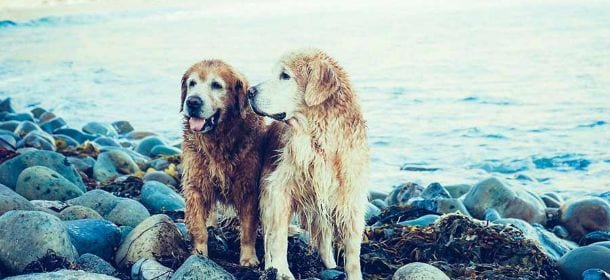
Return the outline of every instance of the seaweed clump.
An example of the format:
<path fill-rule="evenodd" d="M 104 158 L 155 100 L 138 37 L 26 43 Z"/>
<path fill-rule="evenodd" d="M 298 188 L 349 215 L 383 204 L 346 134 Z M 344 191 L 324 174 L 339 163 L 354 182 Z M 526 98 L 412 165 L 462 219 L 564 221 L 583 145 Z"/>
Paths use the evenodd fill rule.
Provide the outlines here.
<path fill-rule="evenodd" d="M 389 279 L 396 270 L 402 266 L 411 262 L 424 262 L 435 266 L 440 269 L 453 279 L 560 279 L 559 273 L 552 260 L 547 257 L 537 246 L 534 242 L 524 237 L 520 231 L 512 227 L 474 220 L 468 217 L 457 214 L 450 214 L 443 217 L 433 225 L 425 227 L 402 226 L 394 224 L 387 224 L 370 228 L 365 233 L 366 240 L 363 244 L 361 261 L 363 272 L 367 279 Z M 386 211 L 382 215 L 391 215 L 390 211 Z"/>
<path fill-rule="evenodd" d="M 43 272 L 50 272 L 62 269 L 78 269 L 78 265 L 75 263 L 69 261 L 65 258 L 56 254 L 53 250 L 49 250 L 46 255 L 43 256 L 32 262 L 25 267 L 23 273 L 24 274 Z"/>

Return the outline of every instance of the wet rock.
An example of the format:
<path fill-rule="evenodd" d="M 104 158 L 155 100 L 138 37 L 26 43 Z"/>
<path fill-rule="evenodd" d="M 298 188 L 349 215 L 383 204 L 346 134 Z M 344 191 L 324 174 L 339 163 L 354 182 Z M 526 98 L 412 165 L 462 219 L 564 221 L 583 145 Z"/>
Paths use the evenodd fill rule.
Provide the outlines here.
<path fill-rule="evenodd" d="M 22 171 L 18 178 L 15 191 L 29 200 L 54 200 L 65 201 L 79 196 L 83 194 L 83 191 L 74 184 L 66 179 L 56 172 L 44 166 L 33 166 Z"/>
<path fill-rule="evenodd" d="M 369 191 L 369 200 L 372 200 L 370 201 L 377 199 L 386 200 L 387 196 L 388 198 L 388 193 L 386 192 L 374 190 L 370 190 L 372 191 Z"/>
<path fill-rule="evenodd" d="M 45 112 L 41 114 L 39 118 L 39 122 L 44 122 L 48 121 L 57 117 L 54 113 L 50 112 Z"/>
<path fill-rule="evenodd" d="M 146 182 L 154 181 L 158 182 L 175 187 L 177 187 L 179 184 L 177 180 L 171 176 L 170 176 L 164 172 L 160 171 L 156 171 L 146 174 L 142 179 Z"/>
<path fill-rule="evenodd" d="M 96 139 L 96 136 L 81 132 L 81 131 L 75 129 L 69 128 L 63 128 L 55 131 L 54 134 L 63 135 L 67 136 L 77 141 L 82 144 L 86 141 L 92 141 Z"/>
<path fill-rule="evenodd" d="M 18 121 L 3 121 L 1 122 L 0 123 L 0 129 L 12 132 L 14 132 L 16 129 L 20 124 L 20 122 Z"/>
<path fill-rule="evenodd" d="M 0 147 L 10 150 L 15 150 L 17 147 L 17 137 L 19 136 L 14 135 L 14 133 L 2 130 L 0 130 Z"/>
<path fill-rule="evenodd" d="M 564 279 L 581 279 L 582 273 L 589 269 L 600 269 L 608 273 L 610 272 L 610 262 L 608 261 L 610 258 L 610 248 L 600 245 L 593 244 L 591 245 L 577 248 L 564 255 L 558 262 L 559 269 Z"/>
<path fill-rule="evenodd" d="M 104 217 L 118 225 L 125 225 L 134 227 L 136 226 L 150 216 L 150 214 L 146 208 L 140 203 L 132 199 L 124 198 L 118 198 L 118 202 L 114 208 Z"/>
<path fill-rule="evenodd" d="M 399 185 L 395 186 L 386 199 L 386 202 L 391 206 L 396 205 L 401 206 L 406 205 L 409 199 L 420 196 L 425 188 L 417 184 L 413 183 L 406 183 Z"/>
<path fill-rule="evenodd" d="M 582 245 L 587 245 L 595 243 L 600 242 L 610 241 L 610 232 L 606 231 L 595 231 L 589 233 L 584 237 L 580 240 L 579 244 Z"/>
<path fill-rule="evenodd" d="M 62 118 L 60 117 L 56 117 L 56 118 L 46 121 L 40 124 L 40 128 L 44 131 L 48 133 L 52 133 L 57 130 L 66 127 L 67 125 L 66 121 Z"/>
<path fill-rule="evenodd" d="M 93 141 L 93 142 L 101 146 L 107 146 L 120 147 L 119 143 L 114 140 L 113 138 L 107 137 L 100 137 Z"/>
<path fill-rule="evenodd" d="M 31 131 L 18 143 L 18 147 L 31 147 L 40 150 L 54 151 L 56 149 L 55 144 L 54 138 L 46 133 L 41 131 Z"/>
<path fill-rule="evenodd" d="M 450 278 L 437 268 L 428 264 L 424 263 L 415 262 L 403 266 L 396 271 L 391 279 L 394 280 L 449 280 Z"/>
<path fill-rule="evenodd" d="M 103 190 L 95 189 L 97 190 L 92 190 L 79 197 L 66 201 L 70 205 L 79 205 L 84 206 L 90 208 L 94 210 L 101 215 L 105 216 L 113 210 L 118 203 L 118 198 L 115 196 Z"/>
<path fill-rule="evenodd" d="M 367 207 L 365 213 L 365 220 L 368 221 L 377 216 L 380 214 L 381 214 L 381 210 L 373 204 L 371 203 L 367 203 Z"/>
<path fill-rule="evenodd" d="M 130 267 L 138 260 L 142 258 L 147 258 L 154 259 L 166 266 L 173 267 L 182 262 L 189 254 L 189 253 L 178 229 L 168 216 L 160 214 L 149 217 L 133 229 L 121 244 L 115 256 L 115 262 L 118 268 L 122 269 L 126 269 Z"/>
<path fill-rule="evenodd" d="M 184 198 L 173 190 L 162 183 L 154 181 L 149 181 L 144 184 L 142 188 L 141 197 L 140 201 L 153 213 L 164 213 L 168 211 L 172 212 L 177 211 L 184 211 L 185 207 L 185 202 Z"/>
<path fill-rule="evenodd" d="M 586 198 L 578 198 L 567 201 L 560 209 L 561 214 L 560 223 L 569 231 L 571 240 L 578 241 L 587 234 L 594 231 L 610 231 L 610 204 L 602 199 L 595 197 L 588 197 Z"/>
<path fill-rule="evenodd" d="M 5 114 L 3 120 L 6 121 L 13 121 L 11 120 L 20 121 L 32 121 L 33 123 L 34 119 L 33 116 L 29 113 L 7 113 L 9 114 Z"/>
<path fill-rule="evenodd" d="M 148 163 L 145 169 L 152 168 L 156 170 L 164 170 L 169 167 L 170 163 L 169 164 L 168 160 L 161 158 L 157 158 L 159 159 L 155 159 L 149 162 Z"/>
<path fill-rule="evenodd" d="M 181 234 L 184 240 L 185 239 L 186 241 L 190 241 L 190 237 L 191 237 L 188 231 L 187 227 L 185 223 L 183 223 L 177 222 L 179 223 L 175 223 Z"/>
<path fill-rule="evenodd" d="M 34 117 L 34 118 L 39 119 L 41 115 L 47 111 L 46 109 L 39 107 L 37 107 L 31 110 L 30 111 Z"/>
<path fill-rule="evenodd" d="M 557 236 L 563 239 L 567 239 L 569 237 L 569 233 L 565 227 L 558 225 L 554 227 L 553 226 L 552 232 Z"/>
<path fill-rule="evenodd" d="M 582 275 L 583 280 L 610 280 L 610 274 L 600 269 L 587 269 L 589 270 L 584 271 Z"/>
<path fill-rule="evenodd" d="M 123 242 L 128 235 L 133 229 L 133 227 L 129 226 L 120 226 L 119 228 L 121 232 L 121 242 L 119 243 L 123 243 Z"/>
<path fill-rule="evenodd" d="M 125 135 L 127 139 L 134 140 L 139 140 L 143 139 L 147 137 L 156 136 L 156 134 L 151 132 L 138 131 L 134 131 Z M 151 148 L 152 150 L 152 147 Z"/>
<path fill-rule="evenodd" d="M 79 270 L 58 270 L 60 271 L 41 273 L 37 273 L 22 275 L 6 278 L 4 280 L 57 280 L 61 279 L 64 280 L 118 280 L 120 279 L 110 276 L 101 274 L 91 273 Z"/>
<path fill-rule="evenodd" d="M 0 112 L 14 113 L 15 111 L 13 108 L 12 104 L 12 100 L 11 98 L 7 98 L 1 101 L 0 102 Z"/>
<path fill-rule="evenodd" d="M 127 149 L 118 147 L 110 146 L 104 146 L 100 148 L 101 153 L 102 152 L 119 151 L 124 153 L 130 156 L 131 158 L 137 165 L 140 169 L 144 169 L 150 160 L 150 158 L 146 156 L 140 154 L 134 151 Z"/>
<path fill-rule="evenodd" d="M 102 274 L 112 276 L 118 275 L 116 269 L 109 263 L 103 259 L 98 256 L 88 253 L 86 253 L 81 255 L 81 256 L 77 258 L 76 262 L 81 270 L 91 273 Z"/>
<path fill-rule="evenodd" d="M 561 202 L 551 196 L 550 196 L 546 194 L 542 194 L 540 197 L 543 201 L 545 203 L 546 207 L 554 208 L 558 208 L 561 207 Z"/>
<path fill-rule="evenodd" d="M 193 255 L 194 256 L 189 257 L 180 268 L 176 270 L 174 274 L 171 278 L 171 280 L 187 280 L 206 279 L 227 280 L 231 280 L 236 279 L 224 269 L 217 264 L 211 260 L 205 257 Z"/>
<path fill-rule="evenodd" d="M 71 164 L 79 171 L 80 171 L 88 175 L 92 175 L 93 173 L 93 165 L 94 167 L 96 160 L 89 156 L 81 157 L 77 157 L 71 156 L 67 158 L 70 163 Z"/>
<path fill-rule="evenodd" d="M 149 154 L 153 157 L 164 156 L 170 156 L 177 155 L 181 154 L 181 150 L 176 148 L 163 145 L 158 145 L 154 147 L 153 147 Z"/>
<path fill-rule="evenodd" d="M 456 213 L 460 213 L 467 216 L 470 216 L 470 214 L 461 200 L 453 198 L 448 198 L 444 199 L 437 199 L 436 202 L 437 206 L 436 208 L 436 212 L 440 214 Z"/>
<path fill-rule="evenodd" d="M 379 208 L 379 209 L 383 209 L 388 207 L 388 204 L 384 201 L 386 200 L 379 199 L 375 199 L 371 201 L 371 205 L 372 204 Z"/>
<path fill-rule="evenodd" d="M 346 277 L 345 273 L 342 272 L 334 269 L 327 269 L 320 272 L 320 279 L 323 280 L 341 280 L 346 279 Z"/>
<path fill-rule="evenodd" d="M 14 210 L 34 210 L 35 206 L 31 204 L 28 200 L 20 195 L 9 188 L 5 186 L 0 184 L 0 216 L 9 211 Z"/>
<path fill-rule="evenodd" d="M 60 134 L 56 134 L 52 136 L 55 140 L 56 149 L 61 150 L 59 151 L 64 150 L 68 148 L 74 148 L 78 147 L 80 143 L 74 139 L 68 136 Z"/>
<path fill-rule="evenodd" d="M 495 209 L 491 208 L 487 209 L 486 209 L 484 213 L 484 220 L 492 222 L 503 218 L 501 216 Z"/>
<path fill-rule="evenodd" d="M 76 185 L 80 189 L 84 191 L 86 188 L 78 172 L 67 160 L 63 155 L 49 151 L 34 151 L 20 155 L 5 162 L 0 165 L 0 182 L 10 188 L 15 189 L 18 177 L 16 175 L 21 173 L 26 168 L 34 166 L 44 166 L 49 168 L 60 174 L 60 175 Z"/>
<path fill-rule="evenodd" d="M 427 199 L 436 199 L 447 198 L 451 198 L 451 196 L 449 193 L 441 184 L 437 183 L 433 183 L 424 189 L 424 190 L 421 195 L 422 198 Z"/>
<path fill-rule="evenodd" d="M 432 214 L 428 214 L 423 216 L 416 219 L 399 222 L 398 225 L 403 226 L 414 226 L 423 227 L 428 226 L 433 224 L 438 220 L 440 216 Z"/>
<path fill-rule="evenodd" d="M 118 135 L 114 128 L 108 125 L 102 123 L 96 122 L 90 122 L 83 126 L 82 131 L 86 133 L 94 135 L 98 135 L 110 137 L 117 137 Z"/>
<path fill-rule="evenodd" d="M 20 137 L 24 137 L 25 136 L 29 133 L 33 131 L 42 131 L 34 122 L 28 121 L 23 121 L 25 122 L 20 122 L 18 126 L 15 128 L 14 133 Z"/>
<path fill-rule="evenodd" d="M 98 157 L 93 169 L 94 177 L 97 180 L 103 182 L 107 182 L 121 175 L 128 174 L 133 174 L 140 170 L 137 165 L 129 155 L 122 151 L 116 150 L 101 153 Z"/>
<path fill-rule="evenodd" d="M 140 280 L 169 280 L 174 272 L 173 270 L 164 266 L 158 262 L 152 259 L 140 259 L 132 266 L 131 273 L 131 279 Z"/>
<path fill-rule="evenodd" d="M 137 146 L 135 151 L 139 153 L 146 156 L 152 156 L 151 152 L 153 148 L 159 145 L 165 145 L 164 141 L 160 138 L 156 136 L 150 136 L 141 140 L 141 141 Z"/>
<path fill-rule="evenodd" d="M 79 220 L 65 221 L 64 224 L 66 227 L 72 243 L 76 248 L 79 254 L 92 253 L 106 260 L 111 260 L 114 253 L 114 248 L 118 247 L 121 235 L 118 227 L 109 221 L 93 219 L 83 219 Z"/>
<path fill-rule="evenodd" d="M 71 243 L 69 236 L 63 224 L 58 218 L 46 213 L 38 211 L 9 211 L 0 217 L 0 245 L 0 263 L 11 273 L 15 274 L 20 273 L 31 263 L 47 255 L 52 253 L 61 258 L 64 258 L 69 261 L 74 261 L 77 256 L 77 251 Z"/>
<path fill-rule="evenodd" d="M 134 129 L 130 122 L 126 121 L 116 121 L 111 124 L 112 126 L 118 134 L 123 135 L 131 132 L 135 130 Z"/>
<path fill-rule="evenodd" d="M 46 200 L 31 200 L 30 203 L 36 207 L 38 208 L 42 208 L 50 210 L 57 213 L 69 207 L 70 206 L 66 203 L 62 201 L 52 200 L 54 201 Z"/>
<path fill-rule="evenodd" d="M 104 219 L 101 215 L 94 210 L 88 207 L 77 205 L 73 206 L 70 206 L 66 208 L 59 213 L 59 218 L 65 221 L 85 219 Z"/>
<path fill-rule="evenodd" d="M 533 194 L 525 191 L 516 187 L 509 187 L 496 178 L 489 178 L 475 185 L 466 195 L 464 199 L 464 204 L 469 212 L 475 217 L 479 219 L 483 219 L 485 210 L 491 208 L 495 209 L 502 217 L 509 218 L 516 218 L 524 220 L 530 223 L 537 223 L 546 224 L 545 204 Z"/>

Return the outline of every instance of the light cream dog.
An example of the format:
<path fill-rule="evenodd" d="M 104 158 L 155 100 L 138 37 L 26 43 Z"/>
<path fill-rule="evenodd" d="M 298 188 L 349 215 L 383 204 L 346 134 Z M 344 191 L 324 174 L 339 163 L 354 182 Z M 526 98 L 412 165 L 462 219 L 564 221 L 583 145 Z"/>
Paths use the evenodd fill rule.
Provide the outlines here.
<path fill-rule="evenodd" d="M 287 262 L 287 231 L 292 213 L 297 213 L 302 226 L 310 232 L 312 242 L 317 248 L 326 267 L 331 268 L 336 266 L 332 241 L 337 241 L 345 253 L 345 270 L 349 279 L 362 279 L 359 257 L 363 230 L 365 225 L 364 216 L 367 201 L 368 151 L 366 136 L 366 125 L 346 72 L 330 57 L 317 49 L 289 53 L 282 58 L 274 71 L 271 79 L 249 89 L 248 96 L 252 107 L 256 113 L 286 122 L 289 127 L 282 137 L 284 146 L 280 151 L 276 167 L 267 174 L 261 186 L 261 220 L 265 234 L 265 266 L 277 268 L 279 278 L 294 279 Z"/>

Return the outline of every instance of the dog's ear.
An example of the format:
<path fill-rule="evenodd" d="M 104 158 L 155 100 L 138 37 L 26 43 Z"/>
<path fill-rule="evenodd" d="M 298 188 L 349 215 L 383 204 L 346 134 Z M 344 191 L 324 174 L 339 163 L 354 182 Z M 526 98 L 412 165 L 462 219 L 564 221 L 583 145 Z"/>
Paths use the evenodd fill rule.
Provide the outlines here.
<path fill-rule="evenodd" d="M 247 97 L 248 82 L 241 74 L 237 74 L 233 89 L 235 98 L 235 109 L 240 115 L 243 120 L 247 117 L 248 104 Z"/>
<path fill-rule="evenodd" d="M 307 106 L 315 106 L 321 104 L 339 89 L 340 83 L 339 78 L 332 65 L 327 60 L 316 60 L 309 63 L 309 76 L 307 80 L 307 84 L 305 88 L 304 99 Z"/>
<path fill-rule="evenodd" d="M 186 98 L 187 90 L 186 79 L 187 81 L 187 75 L 186 73 L 182 76 L 181 83 L 181 99 L 180 108 L 180 112 L 183 112 L 185 99 Z"/>

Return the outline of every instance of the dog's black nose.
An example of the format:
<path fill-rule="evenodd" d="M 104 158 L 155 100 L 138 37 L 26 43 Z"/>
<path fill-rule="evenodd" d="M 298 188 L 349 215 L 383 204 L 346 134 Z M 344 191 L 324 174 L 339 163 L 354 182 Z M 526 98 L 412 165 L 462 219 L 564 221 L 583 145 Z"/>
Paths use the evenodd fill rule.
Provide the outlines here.
<path fill-rule="evenodd" d="M 186 101 L 188 107 L 191 108 L 199 108 L 202 106 L 203 102 L 201 98 L 196 96 L 190 96 L 189 98 L 188 96 L 187 103 Z"/>
<path fill-rule="evenodd" d="M 256 87 L 250 87 L 248 90 L 247 95 L 249 99 L 254 98 L 257 93 L 257 91 Z"/>

